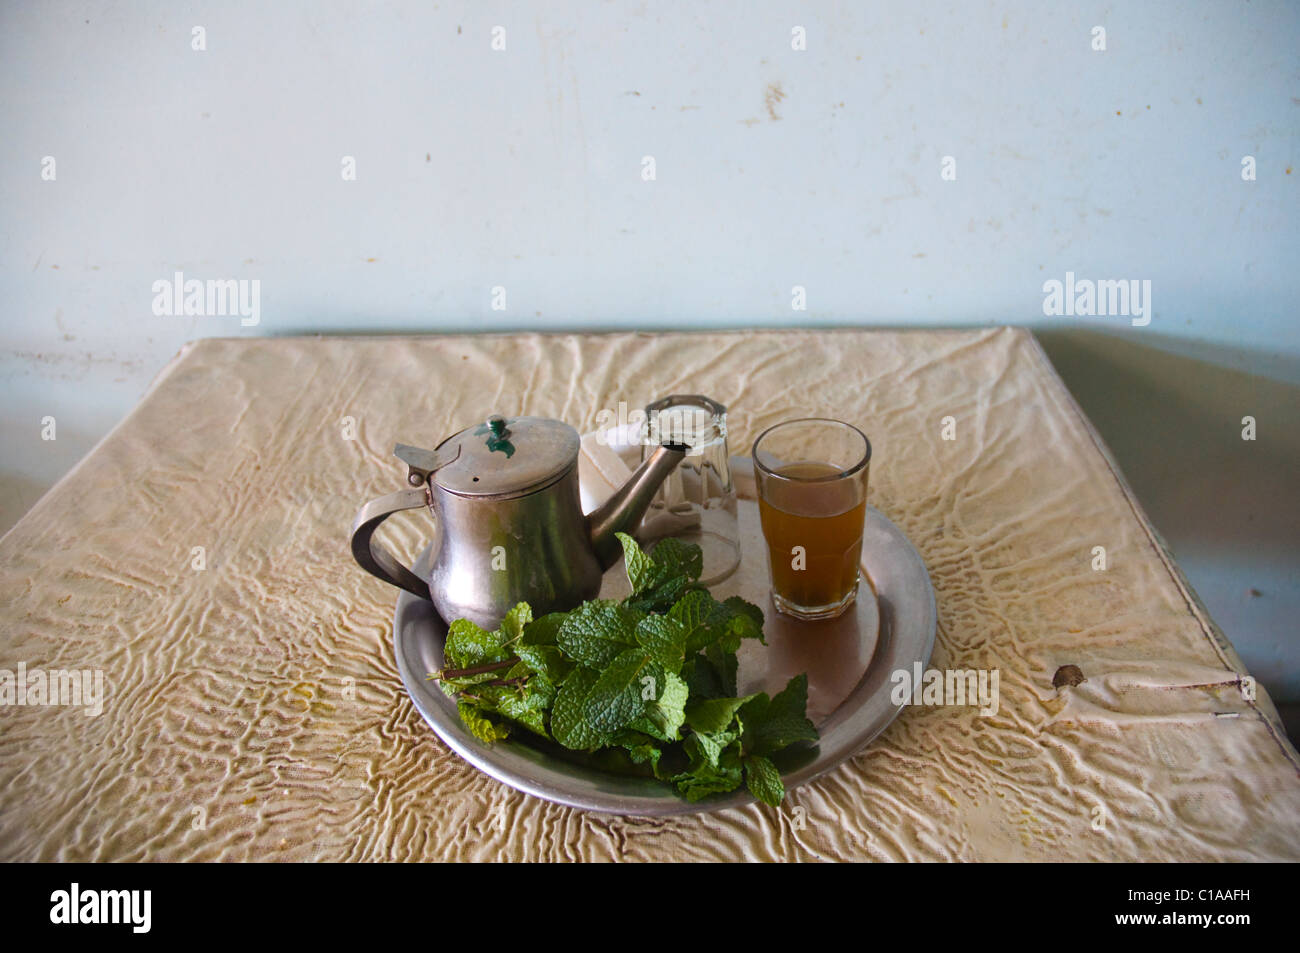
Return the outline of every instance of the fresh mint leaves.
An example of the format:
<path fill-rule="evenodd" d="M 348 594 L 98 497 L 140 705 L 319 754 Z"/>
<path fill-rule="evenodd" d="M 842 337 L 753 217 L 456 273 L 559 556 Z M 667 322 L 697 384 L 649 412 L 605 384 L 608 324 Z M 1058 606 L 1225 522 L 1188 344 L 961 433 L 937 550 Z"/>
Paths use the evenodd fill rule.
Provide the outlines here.
<path fill-rule="evenodd" d="M 579 666 L 564 681 L 557 694 L 551 715 L 551 726 L 553 737 L 566 748 L 582 750 L 593 750 L 606 744 L 608 739 L 594 728 L 585 718 L 585 700 L 601 674 L 595 670 Z"/>
<path fill-rule="evenodd" d="M 642 614 L 610 600 L 592 600 L 570 612 L 568 617 L 559 627 L 555 641 L 560 649 L 577 663 L 601 670 L 623 651 L 636 645 L 636 628 Z"/>
<path fill-rule="evenodd" d="M 699 547 L 669 538 L 647 555 L 629 535 L 619 534 L 632 593 L 624 601 L 592 600 L 571 611 L 534 618 L 526 602 L 514 607 L 494 633 L 461 618 L 450 625 L 444 653 L 446 667 L 434 676 L 448 695 L 456 698 L 461 719 L 475 737 L 488 745 L 504 738 L 517 726 L 573 751 L 621 755 L 629 769 L 656 776 L 693 801 L 746 786 L 759 801 L 778 806 L 785 792 L 773 756 L 791 745 L 817 741 L 818 733 L 806 716 L 807 676 L 797 676 L 775 698 L 762 694 L 736 696 L 737 652 L 744 638 L 762 639 L 763 611 L 737 596 L 718 602 L 697 582 L 703 565 Z"/>

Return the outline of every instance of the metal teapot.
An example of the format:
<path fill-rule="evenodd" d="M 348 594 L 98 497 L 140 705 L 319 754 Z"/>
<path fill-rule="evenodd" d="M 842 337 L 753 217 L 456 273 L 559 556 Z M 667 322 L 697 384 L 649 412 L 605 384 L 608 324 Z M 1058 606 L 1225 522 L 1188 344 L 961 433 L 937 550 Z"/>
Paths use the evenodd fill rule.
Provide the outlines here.
<path fill-rule="evenodd" d="M 408 465 L 408 488 L 369 502 L 360 509 L 351 533 L 352 554 L 362 568 L 384 581 L 432 601 L 444 621 L 466 618 L 485 628 L 494 630 L 508 611 L 521 600 L 529 603 L 535 616 L 571 608 L 598 595 L 603 573 L 623 554 L 616 532 L 633 532 L 662 481 L 684 457 L 687 447 L 669 443 L 658 448 L 604 504 L 587 516 L 581 509 L 577 464 L 580 442 L 578 431 L 561 421 L 527 416 L 507 419 L 493 414 L 485 423 L 450 436 L 432 451 L 398 443 L 393 453 Z M 428 581 L 419 577 L 372 538 L 379 525 L 392 513 L 427 506 L 437 523 L 433 562 Z"/>

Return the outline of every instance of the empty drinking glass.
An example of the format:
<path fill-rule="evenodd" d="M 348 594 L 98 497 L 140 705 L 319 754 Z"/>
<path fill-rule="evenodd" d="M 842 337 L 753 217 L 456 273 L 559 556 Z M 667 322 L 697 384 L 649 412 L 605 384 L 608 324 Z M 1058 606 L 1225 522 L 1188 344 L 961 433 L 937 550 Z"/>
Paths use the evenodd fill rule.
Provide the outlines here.
<path fill-rule="evenodd" d="M 732 480 L 727 443 L 726 407 L 702 395 L 671 395 L 647 405 L 642 445 L 643 459 L 662 443 L 681 443 L 689 447 L 687 455 L 663 483 L 650 506 L 642 526 L 642 538 L 648 542 L 671 536 L 700 546 L 704 556 L 700 583 L 710 586 L 732 575 L 741 560 L 736 494 Z"/>

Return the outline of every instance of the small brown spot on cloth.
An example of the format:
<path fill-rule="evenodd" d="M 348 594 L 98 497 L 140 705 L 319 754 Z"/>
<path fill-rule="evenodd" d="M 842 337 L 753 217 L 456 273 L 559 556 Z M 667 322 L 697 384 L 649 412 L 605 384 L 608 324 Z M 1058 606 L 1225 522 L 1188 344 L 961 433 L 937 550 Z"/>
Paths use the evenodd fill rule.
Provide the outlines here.
<path fill-rule="evenodd" d="M 1059 689 L 1064 686 L 1076 686 L 1087 680 L 1077 665 L 1068 664 L 1059 667 L 1053 678 L 1053 687 Z"/>

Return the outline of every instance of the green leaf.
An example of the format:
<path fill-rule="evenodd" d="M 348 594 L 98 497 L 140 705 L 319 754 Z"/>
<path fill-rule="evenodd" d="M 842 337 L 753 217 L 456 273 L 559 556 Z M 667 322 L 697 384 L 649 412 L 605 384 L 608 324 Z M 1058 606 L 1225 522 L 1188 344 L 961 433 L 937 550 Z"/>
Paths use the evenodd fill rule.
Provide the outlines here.
<path fill-rule="evenodd" d="M 717 642 L 722 651 L 735 652 L 744 638 L 762 638 L 763 615 L 761 609 L 735 595 L 724 602 L 717 602 L 706 591 L 693 590 L 688 592 L 668 611 L 668 615 L 683 624 L 687 631 L 685 650 L 688 655 L 701 651 Z"/>
<path fill-rule="evenodd" d="M 688 685 L 690 698 L 698 700 L 724 696 L 721 679 L 711 663 L 701 654 L 696 654 L 684 663 L 681 675 Z"/>
<path fill-rule="evenodd" d="M 791 679 L 783 691 L 771 699 L 760 692 L 738 711 L 745 725 L 744 747 L 748 754 L 770 755 L 796 742 L 817 740 L 819 736 L 816 728 L 806 716 L 807 677 L 804 673 Z"/>
<path fill-rule="evenodd" d="M 457 619 L 450 625 L 444 649 L 444 657 L 447 668 L 466 668 L 503 660 L 510 657 L 512 653 L 502 648 L 504 639 L 500 632 L 488 632 L 467 619 Z"/>
<path fill-rule="evenodd" d="M 584 720 L 598 732 L 610 734 L 625 726 L 642 714 L 646 706 L 646 679 L 651 679 L 651 699 L 662 692 L 665 681 L 665 673 L 662 666 L 651 659 L 644 649 L 637 647 L 625 651 L 616 657 L 601 674 L 586 696 L 582 709 Z"/>
<path fill-rule="evenodd" d="M 521 725 L 546 738 L 550 737 L 546 729 L 545 714 L 552 704 L 556 693 L 556 687 L 542 675 L 533 674 L 524 685 L 479 685 L 472 688 L 472 698 L 457 697 L 458 704 L 472 704 L 481 716 L 499 715 Z"/>
<path fill-rule="evenodd" d="M 649 654 L 652 659 L 674 674 L 679 673 L 684 660 L 683 656 L 686 632 L 682 624 L 671 618 L 659 615 L 648 615 L 638 623 L 635 632 L 636 641 Z"/>
<path fill-rule="evenodd" d="M 539 674 L 555 685 L 559 685 L 573 668 L 573 662 L 566 658 L 558 647 L 550 645 L 524 645 L 516 648 L 516 652 L 522 664 L 528 672 Z M 508 677 L 517 677 L 513 668 Z"/>
<path fill-rule="evenodd" d="M 685 651 L 689 654 L 694 654 L 715 641 L 721 635 L 719 612 L 721 605 L 704 590 L 692 590 L 681 597 L 669 610 L 668 616 L 681 624 L 686 632 Z"/>
<path fill-rule="evenodd" d="M 766 644 L 763 634 L 764 616 L 762 609 L 738 596 L 731 596 L 721 604 L 731 612 L 730 622 L 732 631 L 742 639 L 749 638 L 757 638 L 762 644 Z"/>
<path fill-rule="evenodd" d="M 739 739 L 739 732 L 723 731 L 715 734 L 693 733 L 688 736 L 684 744 L 684 748 L 693 766 L 707 765 L 712 768 L 718 768 L 722 754 Z"/>
<path fill-rule="evenodd" d="M 698 545 L 685 542 L 673 537 L 667 537 L 658 541 L 650 555 L 659 573 L 658 583 L 677 576 L 685 576 L 691 582 L 698 580 L 702 572 L 703 565 L 702 550 Z"/>
<path fill-rule="evenodd" d="M 698 546 L 673 538 L 661 539 L 648 556 L 628 534 L 617 534 L 624 549 L 624 558 L 632 593 L 624 602 L 626 606 L 645 612 L 665 612 L 688 591 L 699 587 L 696 583 L 702 569 L 702 551 Z"/>
<path fill-rule="evenodd" d="M 743 758 L 745 781 L 748 789 L 758 800 L 777 808 L 782 802 L 785 792 L 779 771 L 769 759 L 760 755 L 750 755 Z"/>
<path fill-rule="evenodd" d="M 499 713 L 523 725 L 544 738 L 549 738 L 545 725 L 545 711 L 551 700 L 551 695 L 545 692 L 524 690 L 514 687 L 500 687 L 498 695 L 494 698 L 495 708 Z"/>
<path fill-rule="evenodd" d="M 738 742 L 734 742 L 718 756 L 716 766 L 703 759 L 692 759 L 689 770 L 673 776 L 672 780 L 678 791 L 689 800 L 693 802 L 714 794 L 729 792 L 739 787 L 743 782 Z"/>
<path fill-rule="evenodd" d="M 468 702 L 460 701 L 457 706 L 461 720 L 474 737 L 486 744 L 491 744 L 508 736 L 509 732 L 508 726 L 497 724 L 485 717 L 477 707 Z"/>
<path fill-rule="evenodd" d="M 685 708 L 689 695 L 688 685 L 679 677 L 670 672 L 665 672 L 663 689 L 658 700 L 647 703 L 644 713 L 630 723 L 629 727 L 665 742 L 672 742 L 678 740 L 680 730 L 685 721 Z"/>
<path fill-rule="evenodd" d="M 675 576 L 661 584 L 641 594 L 629 596 L 623 604 L 629 608 L 645 613 L 665 613 L 689 591 L 695 591 L 701 588 L 684 576 Z"/>
<path fill-rule="evenodd" d="M 720 652 L 731 653 L 737 652 L 744 638 L 756 638 L 763 642 L 762 626 L 763 616 L 759 608 L 734 595 L 724 602 L 717 605 L 715 629 L 719 632 L 715 646 Z"/>
<path fill-rule="evenodd" d="M 526 692 L 541 695 L 544 699 L 546 708 L 552 702 L 559 682 L 562 678 L 551 678 L 545 671 L 535 671 L 527 662 L 520 660 L 503 673 L 495 672 L 491 674 L 510 681 L 520 681 L 523 685 L 494 686 L 486 683 L 472 688 L 472 694 L 479 697 L 487 697 L 491 693 L 513 692 L 518 693 Z M 566 667 L 564 674 L 568 671 Z"/>
<path fill-rule="evenodd" d="M 650 589 L 659 582 L 658 570 L 655 563 L 629 534 L 617 533 L 616 535 L 623 547 L 625 564 L 628 580 L 634 595 Z"/>
<path fill-rule="evenodd" d="M 644 744 L 653 744 L 656 739 L 629 726 L 619 730 L 610 736 L 609 744 L 629 749 Z"/>
<path fill-rule="evenodd" d="M 611 600 L 592 600 L 570 612 L 557 633 L 557 644 L 565 654 L 584 665 L 596 669 L 603 669 L 621 652 L 636 645 L 635 630 L 640 616 Z"/>
<path fill-rule="evenodd" d="M 714 643 L 705 650 L 705 655 L 718 677 L 723 695 L 728 697 L 737 695 L 738 660 L 734 649 L 729 651 L 724 648 L 718 643 Z"/>
<path fill-rule="evenodd" d="M 634 763 L 641 764 L 649 764 L 653 770 L 657 770 L 662 753 L 661 749 L 656 745 L 649 742 L 625 747 L 629 756 Z"/>
<path fill-rule="evenodd" d="M 537 696 L 541 701 L 542 708 L 546 711 L 550 709 L 558 692 L 559 685 L 563 682 L 563 677 L 554 679 L 543 673 L 537 672 L 528 677 L 525 690 L 531 695 Z M 568 677 L 566 672 L 564 677 Z"/>
<path fill-rule="evenodd" d="M 685 709 L 686 722 L 694 731 L 706 734 L 722 732 L 730 727 L 738 710 L 755 696 L 750 695 L 745 697 L 716 698 L 690 702 Z"/>
<path fill-rule="evenodd" d="M 583 714 L 584 703 L 589 692 L 599 678 L 599 673 L 591 669 L 577 666 L 560 686 L 551 709 L 551 732 L 556 741 L 568 748 L 576 750 L 590 750 L 605 744 L 608 737 L 589 724 Z"/>
<path fill-rule="evenodd" d="M 659 540 L 648 556 L 630 535 L 619 532 L 618 537 L 623 547 L 625 565 L 633 595 L 638 596 L 667 585 L 677 585 L 684 591 L 685 586 L 697 581 L 702 571 L 702 551 L 699 546 L 670 537 Z"/>
<path fill-rule="evenodd" d="M 711 771 L 706 774 L 682 774 L 675 776 L 673 780 L 676 788 L 687 800 L 694 803 L 716 794 L 729 793 L 741 785 L 740 772 L 727 772 Z"/>
<path fill-rule="evenodd" d="M 521 642 L 526 645 L 555 645 L 559 628 L 568 616 L 568 612 L 553 612 L 534 620 L 526 626 Z"/>
<path fill-rule="evenodd" d="M 528 603 L 520 602 L 507 613 L 499 627 L 499 632 L 502 644 L 507 644 L 521 639 L 528 624 L 533 621 L 532 612 Z"/>

